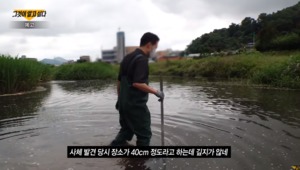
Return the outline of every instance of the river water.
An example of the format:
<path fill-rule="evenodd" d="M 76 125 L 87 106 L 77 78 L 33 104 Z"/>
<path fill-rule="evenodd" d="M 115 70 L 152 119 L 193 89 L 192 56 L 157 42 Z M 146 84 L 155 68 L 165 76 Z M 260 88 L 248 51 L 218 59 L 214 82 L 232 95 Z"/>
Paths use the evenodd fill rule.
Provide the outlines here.
<path fill-rule="evenodd" d="M 300 91 L 292 90 L 266 89 L 229 83 L 210 82 L 194 79 L 164 78 L 164 89 L 166 98 L 164 102 L 165 120 L 165 145 L 178 146 L 231 146 L 231 158 L 177 158 L 157 159 L 101 158 L 67 158 L 67 146 L 77 145 L 84 146 L 96 146 L 107 145 L 115 136 L 120 128 L 118 122 L 118 113 L 115 109 L 116 93 L 116 85 L 114 81 L 89 81 L 67 82 L 54 81 L 44 85 L 47 89 L 46 91 L 33 93 L 20 96 L 0 97 L 0 169 L 31 170 L 39 169 L 44 170 L 59 170 L 130 169 L 142 170 L 171 169 L 238 169 L 256 169 L 260 170 L 271 169 L 290 169 L 292 165 L 300 165 Z M 160 105 L 155 95 L 149 95 L 148 107 L 151 113 L 152 133 L 151 145 L 161 145 L 160 133 Z M 152 76 L 150 86 L 159 89 L 159 81 Z M 136 137 L 131 143 L 135 143 Z"/>

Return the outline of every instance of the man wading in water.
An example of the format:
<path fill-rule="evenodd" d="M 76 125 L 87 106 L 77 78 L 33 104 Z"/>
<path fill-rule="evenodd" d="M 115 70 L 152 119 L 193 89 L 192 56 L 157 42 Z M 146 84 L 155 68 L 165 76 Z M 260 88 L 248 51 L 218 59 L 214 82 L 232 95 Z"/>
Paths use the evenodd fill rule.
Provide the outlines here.
<path fill-rule="evenodd" d="M 112 146 L 117 146 L 128 145 L 127 141 L 132 140 L 134 133 L 137 137 L 136 146 L 149 146 L 152 134 L 151 129 L 151 119 L 149 110 L 147 106 L 148 96 L 149 93 L 155 94 L 159 99 L 159 101 L 164 100 L 164 93 L 158 90 L 153 89 L 149 86 L 148 77 L 149 73 L 148 64 L 148 58 L 153 56 L 158 45 L 159 37 L 156 35 L 148 32 L 143 35 L 140 41 L 140 47 L 133 52 L 125 56 L 120 66 L 117 89 L 118 93 L 118 100 L 116 104 L 116 109 L 119 110 L 119 121 L 121 128 L 116 137 L 110 144 Z"/>

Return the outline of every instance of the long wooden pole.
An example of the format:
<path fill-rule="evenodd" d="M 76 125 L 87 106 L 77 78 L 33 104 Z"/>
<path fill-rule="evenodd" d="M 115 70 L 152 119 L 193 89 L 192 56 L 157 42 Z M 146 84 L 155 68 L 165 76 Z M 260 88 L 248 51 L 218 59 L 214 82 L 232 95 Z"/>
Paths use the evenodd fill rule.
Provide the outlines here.
<path fill-rule="evenodd" d="M 163 147 L 164 145 L 164 105 L 163 100 L 159 101 L 161 102 L 161 143 Z M 163 91 L 163 80 L 161 75 L 160 77 L 160 91 L 164 92 Z"/>
<path fill-rule="evenodd" d="M 161 102 L 161 143 L 163 147 L 164 145 L 164 104 L 163 102 L 164 100 L 159 101 Z M 161 75 L 160 78 L 160 89 L 163 93 L 163 80 Z M 167 165 L 166 162 L 165 158 L 162 158 L 163 164 L 163 170 L 166 170 Z"/>

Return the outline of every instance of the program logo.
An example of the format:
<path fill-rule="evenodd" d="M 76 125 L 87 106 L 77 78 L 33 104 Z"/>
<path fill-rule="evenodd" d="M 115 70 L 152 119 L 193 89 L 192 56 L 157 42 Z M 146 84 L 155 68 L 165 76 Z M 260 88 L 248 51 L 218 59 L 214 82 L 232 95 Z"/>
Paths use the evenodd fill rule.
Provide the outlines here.
<path fill-rule="evenodd" d="M 291 170 L 300 170 L 300 165 L 293 165 L 292 167 L 291 165 Z"/>
<path fill-rule="evenodd" d="M 47 13 L 46 10 L 42 9 L 17 9 L 13 11 L 13 13 L 12 17 L 17 19 L 19 18 L 23 18 L 27 21 L 12 21 L 11 27 L 13 28 L 20 29 L 33 29 L 42 28 L 46 28 L 48 27 L 48 23 L 45 21 L 40 21 L 42 20 L 36 21 L 31 21 L 35 18 L 45 18 Z"/>

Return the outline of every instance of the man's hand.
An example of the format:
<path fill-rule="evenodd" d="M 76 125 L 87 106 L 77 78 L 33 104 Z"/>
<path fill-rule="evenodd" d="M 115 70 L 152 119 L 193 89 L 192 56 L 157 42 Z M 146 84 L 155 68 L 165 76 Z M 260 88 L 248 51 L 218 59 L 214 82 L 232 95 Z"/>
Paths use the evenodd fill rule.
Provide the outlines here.
<path fill-rule="evenodd" d="M 157 101 L 161 101 L 159 102 L 163 101 L 164 97 L 164 95 L 163 91 L 156 90 L 158 91 L 155 93 L 154 94 L 160 99 Z"/>
<path fill-rule="evenodd" d="M 164 93 L 160 91 L 156 90 L 153 88 L 144 83 L 133 83 L 133 86 L 139 89 L 140 90 L 141 90 L 145 92 L 154 94 L 158 97 L 161 98 L 157 101 L 162 101 L 164 98 Z"/>
<path fill-rule="evenodd" d="M 115 105 L 115 109 L 119 111 L 119 101 L 118 99 Z"/>

